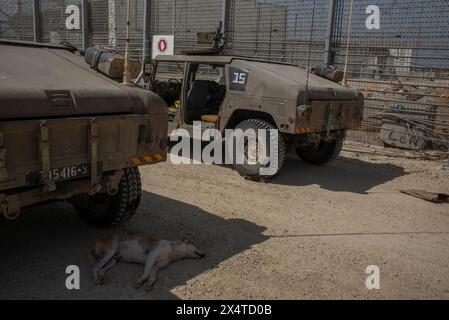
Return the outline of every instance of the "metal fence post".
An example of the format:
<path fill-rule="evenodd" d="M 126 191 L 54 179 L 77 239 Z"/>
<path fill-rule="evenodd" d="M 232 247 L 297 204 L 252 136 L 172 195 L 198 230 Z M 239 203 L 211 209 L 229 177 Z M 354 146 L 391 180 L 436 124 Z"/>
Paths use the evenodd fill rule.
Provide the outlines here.
<path fill-rule="evenodd" d="M 227 33 L 229 29 L 229 24 L 230 8 L 230 4 L 231 0 L 222 0 L 222 7 L 221 26 L 221 32 L 224 36 L 226 40 L 225 41 L 225 46 L 228 41 L 227 34 Z"/>
<path fill-rule="evenodd" d="M 143 40 L 142 63 L 142 67 L 141 72 L 137 79 L 136 78 L 135 84 L 140 85 L 144 85 L 145 74 L 146 72 L 145 68 L 147 63 L 151 62 L 151 4 L 151 0 L 144 0 L 144 9 L 143 32 Z"/>
<path fill-rule="evenodd" d="M 89 45 L 89 29 L 88 31 L 89 25 L 89 13 L 87 0 L 83 0 L 81 1 L 82 11 L 82 43 L 83 49 L 86 49 Z"/>
<path fill-rule="evenodd" d="M 40 0 L 33 0 L 33 26 L 34 40 L 35 42 L 39 42 L 41 40 L 40 33 L 40 18 L 39 13 L 40 15 L 40 10 L 39 6 L 40 4 Z"/>
<path fill-rule="evenodd" d="M 336 9 L 336 1 L 338 0 L 329 0 L 328 13 L 328 21 L 326 33 L 325 38 L 324 62 L 324 63 L 328 65 L 332 65 L 334 62 L 335 57 L 334 56 L 332 50 L 334 49 L 332 48 L 333 40 L 335 23 Z"/>
<path fill-rule="evenodd" d="M 144 32 L 143 37 L 143 50 L 142 59 L 143 63 L 147 63 L 150 62 L 151 58 L 151 45 L 150 47 L 151 41 L 151 0 L 145 0 L 144 3 L 144 19 L 143 24 L 144 24 L 143 28 Z"/>

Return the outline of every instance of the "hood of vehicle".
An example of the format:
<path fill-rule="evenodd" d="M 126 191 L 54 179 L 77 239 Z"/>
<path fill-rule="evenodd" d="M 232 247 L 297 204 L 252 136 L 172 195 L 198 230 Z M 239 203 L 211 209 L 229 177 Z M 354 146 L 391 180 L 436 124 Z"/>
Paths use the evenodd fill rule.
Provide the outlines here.
<path fill-rule="evenodd" d="M 82 57 L 63 49 L 27 46 L 0 43 L 0 105 L 0 119 L 21 119 L 40 118 L 133 113 L 136 109 L 144 111 L 143 105 L 150 105 L 148 99 L 155 99 L 160 104 L 160 99 L 146 90 L 124 86 L 114 82 L 86 66 Z M 137 91 L 146 91 L 141 94 Z"/>
<path fill-rule="evenodd" d="M 263 86 L 265 93 L 271 95 L 275 98 L 280 95 L 288 96 L 292 99 L 298 99 L 298 102 L 303 103 L 306 90 L 306 86 L 311 100 L 356 100 L 358 97 L 358 91 L 350 88 L 344 87 L 339 84 L 310 73 L 307 78 L 307 71 L 296 66 L 283 64 L 249 61 L 244 61 L 251 75 L 257 78 L 255 82 L 259 82 L 259 86 Z M 251 78 L 250 82 L 255 80 Z"/>

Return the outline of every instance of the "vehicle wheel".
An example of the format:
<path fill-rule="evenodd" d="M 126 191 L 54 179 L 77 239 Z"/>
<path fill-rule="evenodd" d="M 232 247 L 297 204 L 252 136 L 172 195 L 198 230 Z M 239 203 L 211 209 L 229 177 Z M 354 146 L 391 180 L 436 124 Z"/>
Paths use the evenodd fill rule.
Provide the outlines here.
<path fill-rule="evenodd" d="M 262 176 L 259 171 L 263 167 L 269 167 L 270 162 L 264 164 L 260 163 L 254 164 L 248 163 L 248 150 L 251 148 L 256 148 L 257 153 L 257 143 L 252 146 L 248 145 L 249 141 L 245 138 L 244 145 L 244 152 L 245 164 L 234 164 L 233 167 L 241 175 L 249 179 L 258 181 L 272 177 L 278 174 L 282 167 L 285 159 L 286 151 L 285 142 L 280 132 L 279 135 L 277 150 L 273 156 L 277 156 L 278 166 L 276 171 L 274 174 L 267 176 Z M 256 134 L 256 141 L 258 138 L 258 130 L 263 129 L 267 130 L 272 129 L 277 129 L 275 126 L 268 122 L 260 119 L 249 119 L 238 124 L 234 129 L 240 129 L 244 132 L 249 129 L 255 130 Z M 269 135 L 267 134 L 267 153 L 271 159 L 271 153 L 269 141 Z M 254 161 L 259 159 L 251 159 Z"/>
<path fill-rule="evenodd" d="M 323 165 L 331 162 L 337 159 L 339 156 L 343 146 L 343 140 L 334 140 L 329 142 L 321 141 L 317 147 L 312 146 L 308 147 L 297 148 L 296 152 L 301 159 L 306 162 L 311 164 L 318 165 Z"/>
<path fill-rule="evenodd" d="M 141 180 L 138 168 L 128 168 L 124 170 L 124 174 L 120 182 L 117 194 L 111 195 L 104 193 L 97 194 L 93 196 L 85 195 L 76 196 L 70 201 L 73 205 L 80 216 L 87 223 L 100 228 L 107 227 L 117 227 L 131 219 L 135 213 L 140 203 L 141 195 Z"/>

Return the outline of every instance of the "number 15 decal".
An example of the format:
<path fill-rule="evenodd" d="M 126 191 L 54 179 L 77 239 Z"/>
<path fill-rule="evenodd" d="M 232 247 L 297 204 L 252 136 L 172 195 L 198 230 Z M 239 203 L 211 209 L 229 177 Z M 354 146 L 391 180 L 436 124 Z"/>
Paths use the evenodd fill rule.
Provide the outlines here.
<path fill-rule="evenodd" d="M 230 90 L 239 91 L 246 91 L 246 88 L 250 72 L 247 70 L 239 69 L 232 67 L 229 68 L 230 89 Z"/>
<path fill-rule="evenodd" d="M 234 72 L 234 79 L 233 83 L 241 84 L 245 84 L 246 80 L 246 73 Z"/>

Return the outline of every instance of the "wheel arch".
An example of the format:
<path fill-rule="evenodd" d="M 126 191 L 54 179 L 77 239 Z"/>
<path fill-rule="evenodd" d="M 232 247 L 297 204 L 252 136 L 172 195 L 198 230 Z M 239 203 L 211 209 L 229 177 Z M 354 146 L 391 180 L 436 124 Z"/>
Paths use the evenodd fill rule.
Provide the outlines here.
<path fill-rule="evenodd" d="M 250 119 L 255 119 L 255 118 L 267 121 L 273 125 L 277 128 L 279 128 L 278 127 L 273 117 L 268 113 L 262 111 L 258 111 L 246 109 L 239 109 L 235 111 L 234 111 L 228 121 L 226 125 L 225 129 L 232 129 L 236 127 L 240 122 Z"/>

